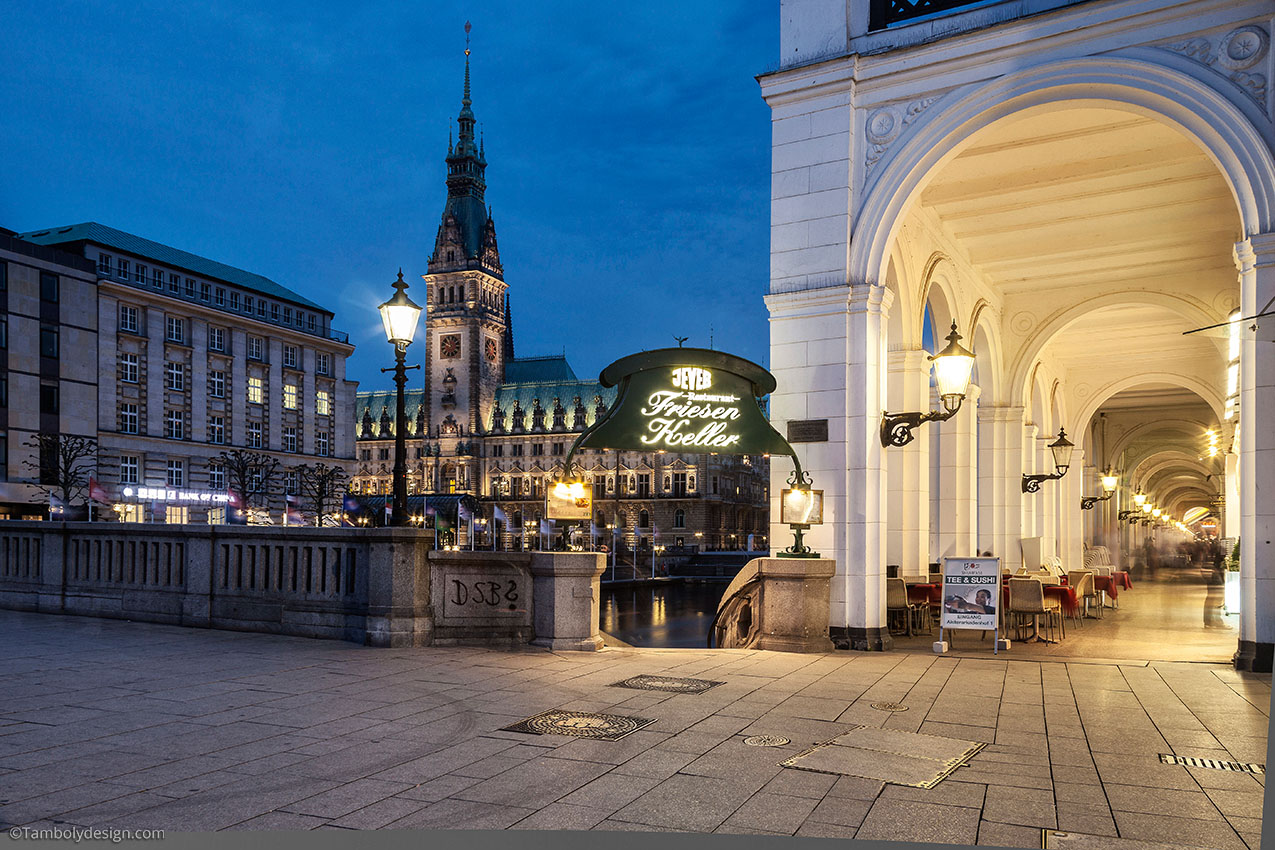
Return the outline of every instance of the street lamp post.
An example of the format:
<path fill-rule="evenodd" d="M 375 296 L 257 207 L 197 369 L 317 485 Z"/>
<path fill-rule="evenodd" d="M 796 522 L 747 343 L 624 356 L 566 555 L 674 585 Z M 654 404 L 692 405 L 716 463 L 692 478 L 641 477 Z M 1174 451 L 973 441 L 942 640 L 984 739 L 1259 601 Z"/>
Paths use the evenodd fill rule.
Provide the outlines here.
<path fill-rule="evenodd" d="M 406 349 L 412 342 L 421 310 L 406 294 L 407 284 L 400 269 L 394 286 L 396 294 L 378 308 L 382 318 L 387 338 L 395 347 L 396 361 L 394 368 L 383 368 L 382 372 L 393 371 L 396 389 L 395 452 L 393 471 L 393 503 L 390 524 L 397 527 L 408 525 L 407 505 L 407 480 L 405 435 L 407 424 L 405 400 L 406 371 L 420 366 L 405 366 Z"/>

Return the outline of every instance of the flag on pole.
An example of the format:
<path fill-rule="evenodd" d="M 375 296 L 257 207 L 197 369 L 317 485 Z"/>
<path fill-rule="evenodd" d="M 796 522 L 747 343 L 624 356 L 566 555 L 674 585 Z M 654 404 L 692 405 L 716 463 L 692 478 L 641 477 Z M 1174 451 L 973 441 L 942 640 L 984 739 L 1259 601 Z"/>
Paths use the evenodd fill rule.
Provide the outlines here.
<path fill-rule="evenodd" d="M 100 484 L 95 477 L 90 477 L 88 486 L 90 499 L 104 503 L 110 502 L 110 498 L 106 490 Z"/>
<path fill-rule="evenodd" d="M 493 519 L 501 522 L 507 525 L 508 523 L 508 518 L 506 512 L 498 506 L 493 506 Z"/>
<path fill-rule="evenodd" d="M 235 508 L 243 508 L 243 500 L 240 494 L 236 491 L 232 489 L 228 489 L 228 506 Z"/>
<path fill-rule="evenodd" d="M 547 536 L 551 534 L 550 520 L 546 519 L 540 519 L 540 531 L 541 535 Z"/>
<path fill-rule="evenodd" d="M 299 497 L 288 493 L 285 497 L 285 513 L 284 515 L 285 525 L 304 525 L 304 520 L 300 511 Z"/>
<path fill-rule="evenodd" d="M 466 506 L 463 501 L 458 501 L 458 519 L 467 521 L 472 519 L 472 512 Z"/>

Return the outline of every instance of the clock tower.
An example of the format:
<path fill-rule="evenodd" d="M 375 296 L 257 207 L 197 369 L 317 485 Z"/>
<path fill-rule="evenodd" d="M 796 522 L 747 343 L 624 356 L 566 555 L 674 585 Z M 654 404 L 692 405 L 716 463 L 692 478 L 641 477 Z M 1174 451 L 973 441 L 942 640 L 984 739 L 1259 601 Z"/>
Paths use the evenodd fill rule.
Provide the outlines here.
<path fill-rule="evenodd" d="M 507 289 L 498 252 L 494 222 L 484 200 L 486 163 L 482 141 L 475 139 L 475 116 L 471 109 L 469 51 L 467 47 L 462 108 L 457 119 L 458 131 L 455 144 L 449 143 L 447 158 L 447 199 L 426 275 L 425 370 L 424 418 L 428 428 L 428 442 L 440 445 L 443 456 L 456 457 L 454 472 L 441 471 L 440 488 L 475 489 L 477 461 L 468 462 L 474 450 L 468 448 L 489 423 L 497 388 L 503 383 L 509 330 Z"/>

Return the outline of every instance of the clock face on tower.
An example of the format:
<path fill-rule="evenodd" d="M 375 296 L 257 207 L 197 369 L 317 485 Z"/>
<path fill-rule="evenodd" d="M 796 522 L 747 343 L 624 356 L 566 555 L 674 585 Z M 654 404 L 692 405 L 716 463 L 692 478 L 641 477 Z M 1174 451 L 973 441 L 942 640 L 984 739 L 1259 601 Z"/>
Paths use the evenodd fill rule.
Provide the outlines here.
<path fill-rule="evenodd" d="M 485 355 L 487 360 L 493 364 L 497 358 L 497 345 L 495 340 L 489 337 L 485 342 Z"/>
<path fill-rule="evenodd" d="M 460 352 L 460 337 L 457 335 L 446 335 L 441 337 L 440 342 L 440 354 L 443 358 L 452 359 L 458 357 Z"/>

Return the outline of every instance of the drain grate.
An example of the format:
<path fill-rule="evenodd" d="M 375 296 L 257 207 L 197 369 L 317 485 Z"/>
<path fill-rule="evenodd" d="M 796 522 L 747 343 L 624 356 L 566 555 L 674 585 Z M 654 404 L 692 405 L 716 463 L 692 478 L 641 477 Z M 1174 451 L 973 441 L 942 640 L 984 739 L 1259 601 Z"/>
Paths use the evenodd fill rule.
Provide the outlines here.
<path fill-rule="evenodd" d="M 877 710 L 891 712 L 900 712 L 908 710 L 908 706 L 902 704 L 890 702 L 877 702 L 870 704 L 870 707 Z"/>
<path fill-rule="evenodd" d="M 743 739 L 746 745 L 757 747 L 780 747 L 791 743 L 790 739 L 782 736 L 766 735 L 756 735 Z"/>
<path fill-rule="evenodd" d="M 1160 754 L 1159 758 L 1162 763 L 1166 764 L 1240 772 L 1265 775 L 1265 765 L 1252 763 L 1242 763 L 1203 758 L 1185 757 L 1168 754 Z"/>
<path fill-rule="evenodd" d="M 501 730 L 530 734 L 551 734 L 616 741 L 638 730 L 655 723 L 654 719 L 618 715 L 559 710 L 551 710 L 525 719 Z"/>
<path fill-rule="evenodd" d="M 723 682 L 686 678 L 659 676 L 643 674 L 619 682 L 613 683 L 610 687 L 619 687 L 642 690 L 692 694 L 699 694 L 724 683 Z"/>

